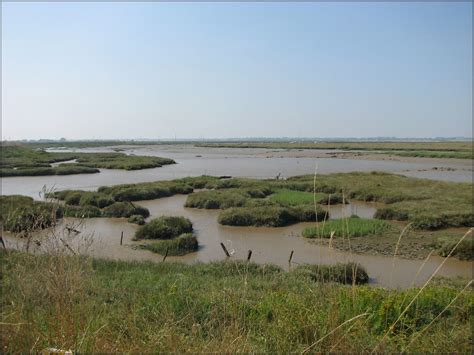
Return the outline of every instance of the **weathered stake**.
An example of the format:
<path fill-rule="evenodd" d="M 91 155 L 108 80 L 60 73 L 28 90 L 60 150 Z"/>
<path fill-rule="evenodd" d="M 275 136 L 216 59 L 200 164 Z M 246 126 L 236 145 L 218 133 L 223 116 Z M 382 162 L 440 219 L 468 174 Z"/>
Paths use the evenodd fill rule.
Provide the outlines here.
<path fill-rule="evenodd" d="M 165 254 L 163 258 L 162 262 L 166 262 L 165 261 L 168 255 L 169 250 L 169 246 L 166 250 Z"/>
<path fill-rule="evenodd" d="M 222 242 L 220 244 L 227 257 L 230 257 L 230 255 L 225 246 Z"/>
<path fill-rule="evenodd" d="M 248 250 L 247 262 L 248 261 L 250 261 L 252 254 L 252 250 Z"/>
<path fill-rule="evenodd" d="M 4 238 L 0 236 L 0 241 L 2 245 L 5 250 L 7 249 L 5 243 L 4 239 L 2 239 Z"/>
<path fill-rule="evenodd" d="M 123 231 L 121 232 L 120 245 L 122 245 L 123 241 L 123 237 L 124 233 Z"/>
<path fill-rule="evenodd" d="M 290 254 L 290 256 L 288 262 L 291 264 L 292 259 L 294 251 L 292 250 Z"/>

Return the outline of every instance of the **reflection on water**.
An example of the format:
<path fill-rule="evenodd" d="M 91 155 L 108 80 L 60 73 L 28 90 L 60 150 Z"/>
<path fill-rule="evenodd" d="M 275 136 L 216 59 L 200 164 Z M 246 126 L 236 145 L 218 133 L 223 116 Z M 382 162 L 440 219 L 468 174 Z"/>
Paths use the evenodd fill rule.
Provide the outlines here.
<path fill-rule="evenodd" d="M 252 261 L 263 263 L 272 263 L 288 269 L 288 259 L 292 249 L 294 253 L 293 260 L 296 264 L 309 263 L 330 263 L 352 261 L 359 262 L 364 266 L 375 283 L 389 287 L 409 287 L 422 263 L 420 260 L 395 259 L 395 266 L 392 271 L 392 257 L 350 254 L 314 244 L 304 238 L 298 237 L 302 230 L 312 223 L 304 223 L 278 228 L 235 227 L 218 225 L 217 218 L 219 211 L 183 208 L 186 196 L 179 195 L 167 198 L 136 203 L 149 209 L 152 217 L 164 215 L 180 215 L 189 218 L 193 223 L 200 245 L 199 251 L 182 257 L 168 257 L 167 260 L 182 261 L 188 263 L 225 259 L 225 256 L 220 246 L 220 242 L 225 243 L 229 250 L 235 251 L 231 258 L 246 259 L 248 250 L 252 250 Z M 143 260 L 162 261 L 162 256 L 143 250 L 137 250 L 131 247 L 136 243 L 131 240 L 138 226 L 127 223 L 126 219 L 108 218 L 95 218 L 85 220 L 82 225 L 74 228 L 80 229 L 83 236 L 92 235 L 93 243 L 89 252 L 95 256 L 127 260 Z M 438 274 L 442 276 L 457 276 L 472 277 L 473 263 L 453 259 L 449 259 Z M 365 217 L 372 217 L 376 207 L 360 203 L 344 208 L 340 206 L 331 206 L 333 217 L 338 207 L 340 215 L 349 215 L 355 212 Z M 425 282 L 443 259 L 433 256 L 428 261 L 420 273 L 416 281 L 418 285 Z M 57 228 L 63 228 L 67 224 L 73 223 L 75 219 L 67 218 Z M 6 241 L 10 244 L 15 243 L 15 239 L 11 238 Z M 124 235 L 122 247 L 120 241 L 122 231 Z"/>
<path fill-rule="evenodd" d="M 140 155 L 161 156 L 174 159 L 178 164 L 164 166 L 160 168 L 130 171 L 103 169 L 97 174 L 53 176 L 19 177 L 9 177 L 1 179 L 2 193 L 6 195 L 18 194 L 27 195 L 38 199 L 38 194 L 45 185 L 48 189 L 81 189 L 94 190 L 100 186 L 165 180 L 190 176 L 209 175 L 228 175 L 238 177 L 273 178 L 279 174 L 283 177 L 314 173 L 316 163 L 318 167 L 318 173 L 327 173 L 361 171 L 385 171 L 439 180 L 472 182 L 472 167 L 469 161 L 441 162 L 426 160 L 413 162 L 394 160 L 383 158 L 379 160 L 369 159 L 342 159 L 330 157 L 334 152 L 308 150 L 304 151 L 292 151 L 260 149 L 231 149 L 201 148 L 188 146 L 154 146 L 123 148 L 125 153 Z M 90 152 L 112 152 L 112 148 L 96 148 L 92 149 L 77 149 L 73 151 Z M 435 167 L 441 167 L 455 169 L 455 171 L 431 170 Z"/>

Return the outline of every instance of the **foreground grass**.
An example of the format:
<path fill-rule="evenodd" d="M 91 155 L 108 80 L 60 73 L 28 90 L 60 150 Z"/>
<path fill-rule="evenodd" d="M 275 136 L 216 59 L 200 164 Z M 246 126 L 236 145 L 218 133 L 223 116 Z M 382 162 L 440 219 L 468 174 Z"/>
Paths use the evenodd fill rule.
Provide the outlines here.
<path fill-rule="evenodd" d="M 3 353 L 37 352 L 48 347 L 84 352 L 229 352 L 264 352 L 279 353 L 302 352 L 370 352 L 378 345 L 379 352 L 400 352 L 414 340 L 405 351 L 416 353 L 472 353 L 472 334 L 470 325 L 473 320 L 474 293 L 471 287 L 461 294 L 458 286 L 440 284 L 426 288 L 392 329 L 393 324 L 417 293 L 417 289 L 403 291 L 387 290 L 365 286 L 345 286 L 333 283 L 314 282 L 314 270 L 297 270 L 287 273 L 273 266 L 230 262 L 190 265 L 170 263 L 159 264 L 97 260 L 59 256 L 51 257 L 1 252 L 1 343 Z M 460 296 L 446 311 L 442 312 L 456 296 Z M 434 320 L 426 332 L 420 333 Z M 387 331 L 389 335 L 381 342 Z"/>
<path fill-rule="evenodd" d="M 307 238 L 316 238 L 320 237 L 325 238 L 330 238 L 331 236 L 338 237 L 349 237 L 374 236 L 381 235 L 389 231 L 392 227 L 389 222 L 378 220 L 362 219 L 353 217 L 342 220 L 330 220 L 323 223 L 319 223 L 318 226 L 308 227 L 303 230 L 302 235 Z"/>
<path fill-rule="evenodd" d="M 43 150 L 32 149 L 31 147 L 19 145 L 6 145 L 2 144 L 0 147 L 1 160 L 0 165 L 0 176 L 4 177 L 13 176 L 30 176 L 53 175 L 61 175 L 98 173 L 100 168 L 113 169 L 134 170 L 159 167 L 169 164 L 176 163 L 171 159 L 158 157 L 140 156 L 133 156 L 120 153 L 59 153 L 47 152 Z M 76 159 L 76 163 L 70 163 L 53 167 L 50 164 Z"/>

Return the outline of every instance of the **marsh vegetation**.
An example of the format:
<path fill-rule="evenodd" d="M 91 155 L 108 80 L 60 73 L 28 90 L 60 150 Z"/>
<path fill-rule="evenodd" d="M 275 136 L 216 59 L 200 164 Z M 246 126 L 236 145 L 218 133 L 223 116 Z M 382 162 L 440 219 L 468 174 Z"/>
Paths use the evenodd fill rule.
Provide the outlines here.
<path fill-rule="evenodd" d="M 67 175 L 76 174 L 100 173 L 100 168 L 109 169 L 135 170 L 160 167 L 162 166 L 175 163 L 172 159 L 157 157 L 127 155 L 122 153 L 63 153 L 49 152 L 39 149 L 33 149 L 27 146 L 11 145 L 2 144 L 0 147 L 1 162 L 0 167 L 0 176 L 4 177 L 17 176 Z M 50 164 L 74 160 L 77 162 L 53 166 Z"/>
<path fill-rule="evenodd" d="M 349 282 L 352 275 L 364 283 L 366 277 L 361 268 L 355 275 L 352 266 L 342 265 L 331 267 L 301 266 L 287 273 L 274 266 L 232 261 L 202 264 L 127 262 L 95 259 L 57 254 L 49 255 L 36 255 L 14 252 L 0 252 L 2 266 L 2 314 L 1 335 L 4 352 L 30 352 L 52 347 L 80 352 L 152 352 L 157 350 L 182 353 L 191 349 L 195 352 L 370 352 L 406 352 L 423 353 L 432 351 L 470 353 L 472 345 L 470 341 L 474 298 L 472 287 L 465 287 L 467 280 L 455 283 L 441 280 L 422 289 L 415 288 L 402 291 L 355 285 L 354 281 L 348 286 L 339 284 Z"/>

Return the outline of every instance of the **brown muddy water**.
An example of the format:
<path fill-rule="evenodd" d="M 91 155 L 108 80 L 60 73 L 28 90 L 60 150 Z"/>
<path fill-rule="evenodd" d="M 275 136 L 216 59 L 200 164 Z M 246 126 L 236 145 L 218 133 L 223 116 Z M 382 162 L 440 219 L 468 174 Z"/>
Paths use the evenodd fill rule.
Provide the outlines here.
<path fill-rule="evenodd" d="M 150 210 L 151 218 L 166 215 L 178 215 L 188 217 L 192 222 L 201 247 L 197 252 L 180 257 L 168 257 L 166 261 L 179 261 L 187 263 L 204 262 L 224 259 L 225 257 L 220 245 L 222 241 L 232 254 L 231 259 L 246 259 L 248 250 L 252 250 L 252 261 L 260 263 L 270 263 L 278 265 L 288 271 L 288 258 L 293 249 L 293 266 L 306 263 L 320 263 L 325 264 L 352 261 L 358 262 L 366 268 L 371 278 L 371 283 L 385 287 L 406 288 L 413 284 L 418 285 L 423 284 L 444 259 L 440 257 L 432 256 L 414 279 L 423 262 L 419 260 L 408 260 L 383 256 L 358 255 L 340 251 L 317 245 L 299 236 L 303 229 L 312 223 L 301 223 L 286 227 L 275 228 L 222 226 L 217 223 L 218 211 L 183 208 L 186 196 L 180 195 L 156 200 L 136 202 Z M 77 238 L 77 244 L 87 244 L 83 238 L 93 241 L 86 252 L 92 256 L 124 260 L 146 260 L 158 262 L 162 260 L 162 256 L 151 252 L 133 248 L 139 243 L 132 240 L 138 226 L 128 223 L 126 219 L 112 218 L 101 218 L 85 219 L 79 226 L 76 219 L 66 218 L 54 229 L 57 234 L 70 234 L 64 231 L 67 225 L 81 231 Z M 375 211 L 375 206 L 370 204 L 356 203 L 345 207 L 333 206 L 330 211 L 333 219 L 356 214 L 362 217 L 371 218 Z M 474 263 L 452 259 L 448 259 L 438 275 L 447 277 L 460 276 L 472 278 L 472 270 Z M 18 247 L 25 241 L 7 235 L 7 247 Z M 45 235 L 51 235 L 52 231 L 41 231 L 34 239 L 45 242 Z M 122 246 L 120 242 L 122 231 L 124 235 Z M 33 243 L 31 248 L 35 248 L 37 244 Z"/>
<path fill-rule="evenodd" d="M 208 175 L 228 175 L 236 177 L 273 178 L 279 174 L 283 177 L 314 173 L 317 166 L 317 172 L 323 174 L 328 173 L 362 171 L 386 171 L 404 175 L 430 179 L 460 182 L 472 182 L 473 174 L 471 160 L 450 159 L 400 158 L 374 154 L 368 155 L 356 153 L 337 156 L 338 151 L 308 150 L 206 148 L 189 145 L 156 145 L 139 147 L 133 146 L 120 146 L 121 151 L 127 154 L 160 156 L 174 159 L 178 164 L 164 166 L 160 168 L 130 171 L 103 169 L 97 174 L 91 174 L 56 176 L 12 177 L 1 178 L 2 195 L 20 194 L 39 198 L 39 193 L 45 186 L 47 190 L 78 189 L 95 190 L 100 186 L 166 180 L 191 176 Z M 113 147 L 55 150 L 50 151 L 105 152 L 114 152 Z"/>

